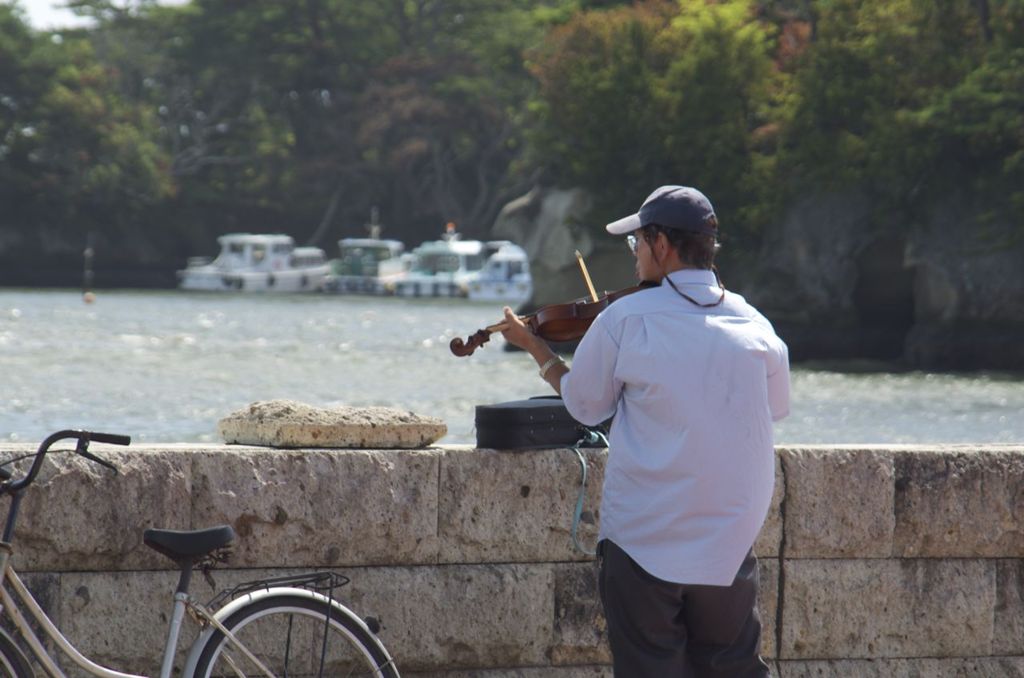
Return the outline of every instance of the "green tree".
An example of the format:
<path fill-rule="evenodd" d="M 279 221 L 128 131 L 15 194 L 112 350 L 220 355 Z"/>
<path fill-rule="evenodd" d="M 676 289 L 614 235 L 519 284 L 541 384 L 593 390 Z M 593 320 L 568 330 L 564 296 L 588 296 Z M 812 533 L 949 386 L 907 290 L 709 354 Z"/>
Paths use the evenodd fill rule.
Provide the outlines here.
<path fill-rule="evenodd" d="M 657 108 L 658 79 L 666 70 L 669 58 L 659 47 L 658 37 L 670 24 L 672 9 L 668 3 L 648 3 L 634 7 L 579 13 L 563 26 L 557 27 L 531 56 L 530 65 L 539 85 L 539 94 L 532 106 L 537 119 L 530 139 L 537 163 L 542 164 L 554 182 L 566 186 L 579 185 L 614 204 L 600 206 L 621 209 L 625 194 L 630 204 L 668 175 L 662 143 L 665 122 Z"/>
<path fill-rule="evenodd" d="M 663 39 L 672 57 L 657 91 L 667 130 L 664 147 L 672 173 L 684 182 L 701 186 L 715 200 L 716 208 L 729 217 L 730 232 L 735 241 L 753 234 L 777 206 L 772 188 L 775 150 L 772 131 L 779 121 L 787 83 L 773 62 L 776 45 L 775 27 L 760 20 L 755 3 L 744 0 L 730 0 L 718 3 L 684 2 Z"/>
<path fill-rule="evenodd" d="M 532 2 L 478 1 L 470 2 L 396 4 L 392 18 L 384 23 L 396 30 L 401 49 L 373 70 L 375 82 L 364 91 L 360 143 L 375 175 L 389 178 L 398 189 L 396 198 L 401 210 L 423 224 L 424 234 L 433 237 L 445 221 L 455 221 L 467 234 L 485 236 L 502 205 L 528 188 L 527 175 L 516 162 L 521 154 L 522 102 L 529 97 L 531 81 L 522 64 L 521 45 L 539 41 L 545 14 L 533 11 Z"/>
<path fill-rule="evenodd" d="M 1020 117 L 1021 95 L 1022 4 L 1017 0 L 1002 2 L 937 4 L 920 0 L 839 0 L 819 4 L 818 38 L 796 63 L 791 113 L 785 134 L 784 179 L 792 186 L 822 190 L 853 184 L 874 196 L 879 211 L 899 214 L 903 223 L 914 223 L 920 212 L 949 191 L 990 194 L 1010 193 L 1012 202 L 1020 204 L 1022 136 Z"/>
<path fill-rule="evenodd" d="M 554 32 L 533 58 L 533 69 L 541 88 L 535 107 L 539 120 L 532 147 L 559 183 L 583 186 L 596 196 L 599 213 L 616 213 L 635 208 L 638 199 L 659 184 L 680 182 L 695 185 L 707 191 L 733 228 L 732 234 L 755 230 L 763 211 L 758 206 L 771 166 L 771 143 L 763 153 L 757 146 L 755 131 L 774 123 L 782 86 L 772 66 L 773 26 L 760 21 L 753 3 L 742 0 L 707 3 L 702 0 L 687 0 L 679 3 L 651 2 L 605 11 L 582 12 Z"/>
<path fill-rule="evenodd" d="M 220 215 L 203 230 L 274 227 L 326 246 L 364 221 L 372 205 L 380 205 L 390 235 L 432 238 L 443 221 L 456 220 L 471 233 L 484 234 L 504 201 L 526 187 L 519 167 L 521 107 L 531 84 L 520 59 L 520 44 L 538 41 L 546 15 L 532 1 L 355 3 L 341 0 L 305 0 L 287 5 L 264 0 L 240 4 L 198 0 L 183 8 L 148 8 L 137 16 L 118 16 L 100 25 L 105 55 L 127 73 L 125 96 L 146 100 L 161 115 L 161 140 L 172 157 L 172 173 L 181 186 L 177 209 Z"/>
<path fill-rule="evenodd" d="M 77 35 L 39 35 L 28 29 L 9 7 L 0 6 L 0 49 L 3 66 L 0 76 L 0 127 L 5 131 L 0 147 L 0 173 L 4 202 L 8 207 L 3 218 L 5 230 L 14 235 L 14 253 L 21 247 L 59 254 L 79 254 L 90 232 L 109 243 L 131 241 L 145 250 L 145 235 L 136 231 L 137 219 L 148 207 L 166 198 L 174 190 L 166 171 L 167 160 L 154 140 L 155 123 L 150 113 L 116 96 L 116 75 L 100 65 L 88 41 Z"/>

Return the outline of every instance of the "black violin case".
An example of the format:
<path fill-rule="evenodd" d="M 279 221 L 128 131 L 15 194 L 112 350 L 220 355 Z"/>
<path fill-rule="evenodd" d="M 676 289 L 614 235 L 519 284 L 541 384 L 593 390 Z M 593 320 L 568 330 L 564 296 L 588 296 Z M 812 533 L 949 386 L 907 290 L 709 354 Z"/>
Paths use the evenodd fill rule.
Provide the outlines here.
<path fill-rule="evenodd" d="M 477 405 L 475 411 L 476 444 L 478 448 L 505 449 L 530 449 L 573 446 L 586 437 L 589 430 L 598 430 L 603 434 L 607 429 L 603 426 L 588 428 L 571 417 L 559 396 L 538 396 L 525 400 L 513 401 L 489 405 Z M 581 447 L 603 446 L 603 443 L 584 442 Z"/>

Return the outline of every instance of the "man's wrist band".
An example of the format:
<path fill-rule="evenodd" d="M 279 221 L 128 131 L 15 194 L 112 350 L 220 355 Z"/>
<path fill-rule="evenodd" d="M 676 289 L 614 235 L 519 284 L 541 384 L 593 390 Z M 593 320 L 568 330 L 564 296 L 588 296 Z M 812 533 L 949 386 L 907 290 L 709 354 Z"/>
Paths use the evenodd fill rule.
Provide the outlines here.
<path fill-rule="evenodd" d="M 539 370 L 539 374 L 542 379 L 545 379 L 548 371 L 555 365 L 560 363 L 564 365 L 564 360 L 559 356 L 556 355 L 548 360 L 541 366 Z"/>

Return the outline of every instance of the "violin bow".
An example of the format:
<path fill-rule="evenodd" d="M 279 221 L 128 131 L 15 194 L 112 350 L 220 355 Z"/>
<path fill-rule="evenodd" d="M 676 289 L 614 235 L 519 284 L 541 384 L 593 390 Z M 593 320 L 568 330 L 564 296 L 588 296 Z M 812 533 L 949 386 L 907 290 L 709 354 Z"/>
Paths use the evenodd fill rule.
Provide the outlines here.
<path fill-rule="evenodd" d="M 583 256 L 579 250 L 575 250 L 575 255 L 585 281 L 593 301 L 597 302 L 599 298 L 597 294 L 587 269 Z"/>

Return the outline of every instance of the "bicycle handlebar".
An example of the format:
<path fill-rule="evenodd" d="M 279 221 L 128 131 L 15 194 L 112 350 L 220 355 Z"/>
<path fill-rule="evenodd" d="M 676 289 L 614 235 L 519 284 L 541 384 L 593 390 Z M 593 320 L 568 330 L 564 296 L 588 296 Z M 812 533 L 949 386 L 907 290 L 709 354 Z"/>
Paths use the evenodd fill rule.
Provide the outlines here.
<path fill-rule="evenodd" d="M 88 434 L 93 442 L 107 443 L 112 444 L 125 446 L 130 445 L 131 440 L 130 436 L 125 435 L 94 432 Z"/>
<path fill-rule="evenodd" d="M 39 472 L 46 454 L 51 446 L 60 440 L 73 439 L 78 440 L 75 453 L 93 461 L 101 464 L 117 472 L 116 467 L 87 450 L 91 441 L 120 445 L 129 445 L 132 440 L 129 436 L 80 430 L 64 430 L 53 433 L 49 436 L 39 445 L 31 467 L 25 477 L 12 482 L 5 482 L 0 486 L 0 490 L 4 493 L 17 493 L 32 483 Z"/>

